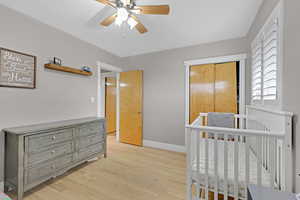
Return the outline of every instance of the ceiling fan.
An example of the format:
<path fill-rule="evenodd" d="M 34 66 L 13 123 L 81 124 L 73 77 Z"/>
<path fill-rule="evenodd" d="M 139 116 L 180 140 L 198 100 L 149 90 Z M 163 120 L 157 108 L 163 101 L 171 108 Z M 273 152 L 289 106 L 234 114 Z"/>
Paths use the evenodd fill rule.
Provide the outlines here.
<path fill-rule="evenodd" d="M 117 12 L 111 16 L 108 17 L 103 20 L 100 24 L 104 26 L 108 26 L 115 22 L 115 24 L 119 25 L 119 26 L 124 23 L 122 22 L 127 22 L 129 26 L 131 29 L 135 28 L 142 34 L 148 32 L 147 28 L 143 25 L 135 15 L 136 14 L 142 14 L 163 15 L 168 15 L 170 11 L 170 9 L 169 5 L 159 5 L 137 6 L 135 0 L 96 0 L 99 2 L 105 5 L 111 6 L 117 10 Z"/>

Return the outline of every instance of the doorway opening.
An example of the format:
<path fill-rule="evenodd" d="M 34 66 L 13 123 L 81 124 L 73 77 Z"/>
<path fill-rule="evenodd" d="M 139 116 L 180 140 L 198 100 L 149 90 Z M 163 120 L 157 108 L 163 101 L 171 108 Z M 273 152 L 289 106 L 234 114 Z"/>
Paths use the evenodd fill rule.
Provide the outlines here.
<path fill-rule="evenodd" d="M 105 84 L 105 109 L 106 127 L 106 133 L 110 135 L 116 135 L 117 125 L 117 78 L 114 76 L 109 76 L 111 77 L 106 77 L 104 78 Z"/>
<path fill-rule="evenodd" d="M 124 72 L 119 68 L 102 63 L 99 63 L 98 68 L 99 75 L 98 82 L 98 117 L 106 117 L 106 131 L 108 135 L 115 136 L 117 141 L 120 142 L 139 146 L 143 145 L 142 125 L 143 109 L 143 71 L 139 70 L 128 71 Z"/>
<path fill-rule="evenodd" d="M 186 108 L 185 123 L 186 125 L 190 124 L 198 117 L 199 113 L 218 112 L 222 112 L 244 114 L 245 110 L 245 65 L 246 55 L 239 55 L 219 57 L 188 61 L 185 62 L 186 72 Z"/>
<path fill-rule="evenodd" d="M 190 90 L 190 105 L 189 109 L 190 115 L 190 125 L 199 115 L 199 113 L 218 112 L 239 114 L 238 106 L 239 102 L 238 95 L 239 95 L 239 91 L 238 87 L 239 83 L 239 76 L 238 72 L 239 62 L 229 62 L 225 63 L 207 64 L 190 66 L 190 80 L 189 84 Z"/>
<path fill-rule="evenodd" d="M 119 141 L 119 77 L 121 72 L 121 68 L 110 65 L 102 62 L 97 63 L 98 68 L 98 72 L 97 95 L 97 116 L 110 119 L 106 125 L 107 127 L 107 133 L 112 134 L 116 141 Z M 113 85 L 108 81 L 112 81 Z M 112 103 L 111 100 L 109 100 L 112 99 Z"/>

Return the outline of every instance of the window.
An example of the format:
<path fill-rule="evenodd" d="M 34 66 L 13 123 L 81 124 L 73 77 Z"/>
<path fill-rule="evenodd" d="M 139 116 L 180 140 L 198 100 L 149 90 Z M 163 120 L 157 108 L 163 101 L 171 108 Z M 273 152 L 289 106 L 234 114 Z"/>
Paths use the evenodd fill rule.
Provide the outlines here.
<path fill-rule="evenodd" d="M 258 42 L 253 43 L 252 48 L 252 100 L 261 100 L 262 92 L 262 44 L 261 40 L 256 41 Z"/>
<path fill-rule="evenodd" d="M 278 14 L 273 14 L 265 25 L 251 45 L 252 51 L 252 102 L 257 102 L 276 101 L 278 98 L 278 86 L 279 50 L 279 31 Z"/>
<path fill-rule="evenodd" d="M 263 41 L 263 94 L 263 100 L 276 100 L 277 98 L 277 68 L 278 64 L 277 59 L 278 53 L 278 42 L 277 38 L 278 31 L 277 20 L 275 20 L 275 22 L 268 28 L 266 33 L 264 34 Z"/>

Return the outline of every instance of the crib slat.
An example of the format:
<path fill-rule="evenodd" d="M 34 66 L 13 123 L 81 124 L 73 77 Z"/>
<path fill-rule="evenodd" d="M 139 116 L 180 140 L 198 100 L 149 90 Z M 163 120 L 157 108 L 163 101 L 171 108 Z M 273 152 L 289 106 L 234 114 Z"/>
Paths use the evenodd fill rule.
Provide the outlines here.
<path fill-rule="evenodd" d="M 283 181 L 282 183 L 283 180 L 282 173 L 283 173 L 282 168 L 282 161 L 284 160 L 282 152 L 282 146 L 283 148 L 282 141 L 278 141 L 279 144 L 278 149 L 278 174 L 279 174 L 278 177 L 279 177 L 278 181 L 279 185 L 279 189 L 281 190 L 283 189 L 284 191 L 285 187 L 284 189 L 285 185 Z"/>
<path fill-rule="evenodd" d="M 265 146 L 264 145 L 265 141 L 265 137 L 263 135 L 261 139 L 262 141 L 262 164 L 265 168 Z"/>
<path fill-rule="evenodd" d="M 256 139 L 257 137 L 257 185 L 260 186 L 262 185 L 262 141 L 261 137 L 257 136 Z"/>
<path fill-rule="evenodd" d="M 209 191 L 208 190 L 209 180 L 209 176 L 208 172 L 209 164 L 208 166 L 209 162 L 209 155 L 208 148 L 209 150 L 208 138 L 207 140 L 208 136 L 206 133 L 205 140 L 205 199 L 208 200 L 208 195 Z"/>
<path fill-rule="evenodd" d="M 228 135 L 226 134 L 224 134 L 224 200 L 228 200 Z"/>
<path fill-rule="evenodd" d="M 201 139 L 200 135 L 202 135 L 202 132 L 197 132 L 196 139 L 196 165 L 197 175 L 201 174 L 200 173 L 200 152 L 201 154 L 200 149 L 200 139 Z M 200 180 L 198 180 L 196 184 L 196 200 L 200 200 Z"/>
<path fill-rule="evenodd" d="M 246 171 L 245 176 L 245 188 L 247 188 L 249 184 L 250 168 L 250 160 L 249 149 L 250 147 L 248 139 L 250 139 L 250 137 L 246 137 L 245 140 L 245 173 Z M 246 192 L 245 196 L 246 196 L 247 199 L 248 194 L 246 189 L 245 193 Z"/>
<path fill-rule="evenodd" d="M 278 175 L 279 177 L 278 173 L 279 175 L 278 162 L 279 157 L 278 148 L 278 142 L 279 141 L 275 140 L 275 179 L 277 183 L 279 183 L 279 179 Z"/>
<path fill-rule="evenodd" d="M 235 116 L 234 118 L 234 122 L 235 122 L 234 128 L 238 128 L 238 117 Z"/>
<path fill-rule="evenodd" d="M 271 149 L 270 145 L 271 141 L 271 137 L 268 137 L 267 140 L 268 141 L 267 146 L 267 166 L 268 170 L 270 166 L 270 147 Z"/>
<path fill-rule="evenodd" d="M 239 195 L 239 184 L 238 180 L 239 170 L 239 159 L 238 161 L 239 155 L 239 153 L 238 138 L 239 140 L 238 136 L 235 136 L 234 139 L 234 181 L 235 179 L 234 184 L 234 198 L 237 200 L 238 200 L 239 196 L 238 193 Z"/>
<path fill-rule="evenodd" d="M 267 151 L 267 166 L 266 166 L 269 171 L 270 169 L 270 158 L 271 160 L 270 155 L 270 137 L 267 137 L 267 142 L 266 146 L 268 147 L 266 147 Z"/>
<path fill-rule="evenodd" d="M 275 150 L 275 138 L 271 138 L 270 141 L 271 139 L 271 146 L 270 144 L 272 151 L 270 151 L 270 166 L 269 170 L 270 168 L 271 180 L 270 187 L 273 188 L 275 187 L 275 164 L 276 166 L 275 159 L 276 161 L 275 155 L 276 157 Z"/>
<path fill-rule="evenodd" d="M 218 134 L 215 134 L 214 137 L 214 171 L 215 181 L 215 185 L 214 200 L 218 200 L 218 191 L 219 193 L 218 184 Z"/>
<path fill-rule="evenodd" d="M 267 150 L 268 146 L 268 137 L 265 136 L 265 143 L 263 144 L 265 151 L 265 168 L 268 169 L 268 148 Z"/>
<path fill-rule="evenodd" d="M 201 132 L 199 133 L 197 133 L 196 138 L 196 166 L 197 174 L 199 174 L 200 170 L 200 136 Z"/>
<path fill-rule="evenodd" d="M 192 200 L 192 178 L 191 171 L 192 173 L 191 163 L 192 165 L 191 158 L 191 153 L 194 153 L 191 150 L 191 136 L 193 131 L 190 129 L 186 128 L 186 156 L 187 174 L 187 195 L 186 193 L 187 200 Z"/>

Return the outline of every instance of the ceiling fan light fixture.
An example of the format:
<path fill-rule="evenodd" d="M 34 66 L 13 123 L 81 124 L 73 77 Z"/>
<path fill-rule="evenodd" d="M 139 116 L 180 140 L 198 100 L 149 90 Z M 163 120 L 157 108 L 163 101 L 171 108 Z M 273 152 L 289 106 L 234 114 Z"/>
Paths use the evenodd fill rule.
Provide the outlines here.
<path fill-rule="evenodd" d="M 119 20 L 123 22 L 127 20 L 129 15 L 128 11 L 124 8 L 118 8 L 117 11 L 117 18 L 119 18 Z"/>
<path fill-rule="evenodd" d="M 123 22 L 121 18 L 120 17 L 116 17 L 115 22 L 116 25 L 121 26 Z"/>
<path fill-rule="evenodd" d="M 136 0 L 95 0 L 105 5 L 108 5 L 113 8 L 116 9 L 116 13 L 104 19 L 100 24 L 103 26 L 109 26 L 114 23 L 120 26 L 125 22 L 130 26 L 130 29 L 136 28 L 139 33 L 143 34 L 149 31 L 146 28 L 136 15 L 136 14 L 157 15 L 168 15 L 170 12 L 170 6 L 168 5 L 136 5 Z"/>
<path fill-rule="evenodd" d="M 129 17 L 127 21 L 128 25 L 129 25 L 130 29 L 132 29 L 138 24 L 137 21 L 136 21 L 131 17 Z"/>

